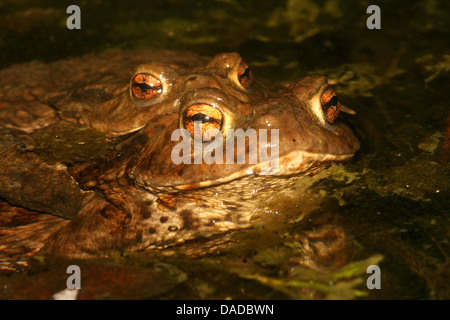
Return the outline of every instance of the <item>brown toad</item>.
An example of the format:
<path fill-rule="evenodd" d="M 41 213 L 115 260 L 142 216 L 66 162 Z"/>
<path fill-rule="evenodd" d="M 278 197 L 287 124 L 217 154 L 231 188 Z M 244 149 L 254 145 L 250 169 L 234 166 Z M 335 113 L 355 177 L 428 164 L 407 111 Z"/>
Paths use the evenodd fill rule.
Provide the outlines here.
<path fill-rule="evenodd" d="M 275 94 L 255 80 L 247 64 L 235 53 L 223 53 L 209 60 L 194 54 L 149 49 L 136 52 L 111 51 L 104 54 L 45 64 L 36 62 L 14 66 L 0 72 L 0 129 L 2 133 L 0 141 L 0 264 L 4 268 L 23 263 L 27 258 L 42 250 L 72 257 L 104 256 L 113 249 L 123 252 L 164 247 L 200 237 L 205 237 L 235 229 L 250 227 L 255 222 L 265 218 L 255 210 L 260 199 L 275 195 L 291 185 L 298 178 L 322 167 L 325 163 L 350 159 L 359 148 L 358 141 L 352 132 L 338 117 L 340 105 L 336 92 L 330 88 L 324 76 L 309 76 L 295 82 L 283 93 Z M 214 157 L 212 163 L 203 158 L 196 162 L 196 144 L 206 148 L 210 143 L 204 140 L 208 136 L 211 141 L 222 141 L 209 155 Z M 40 142 L 45 135 L 49 149 L 68 131 L 75 137 L 64 140 L 62 155 L 50 156 Z M 226 151 L 227 142 L 235 141 L 230 132 L 239 129 L 248 134 L 244 149 L 234 142 Z M 90 149 L 85 156 L 77 145 L 91 145 L 94 140 L 105 155 L 101 157 Z M 173 137 L 178 128 L 190 137 L 188 151 L 178 149 L 183 136 Z M 267 175 L 267 171 L 276 155 L 277 169 Z M 93 139 L 79 139 L 80 132 Z M 262 151 L 253 162 L 255 150 Z M 261 132 L 270 132 L 264 141 Z M 271 155 L 270 161 L 262 155 Z"/>

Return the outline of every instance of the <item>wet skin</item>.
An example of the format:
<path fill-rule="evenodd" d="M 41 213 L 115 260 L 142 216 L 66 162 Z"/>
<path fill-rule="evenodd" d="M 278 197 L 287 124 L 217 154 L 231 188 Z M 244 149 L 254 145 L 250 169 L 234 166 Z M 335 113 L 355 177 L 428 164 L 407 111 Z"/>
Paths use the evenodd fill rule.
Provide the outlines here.
<path fill-rule="evenodd" d="M 162 248 L 189 240 L 247 227 L 266 218 L 256 209 L 263 199 L 281 192 L 302 176 L 321 169 L 327 162 L 348 160 L 359 149 L 359 143 L 353 133 L 338 117 L 340 105 L 336 92 L 328 86 L 324 76 L 309 76 L 295 82 L 282 93 L 274 93 L 254 79 L 251 70 L 237 53 L 223 53 L 210 60 L 193 54 L 154 50 L 144 50 L 136 53 L 114 51 L 98 56 L 89 56 L 50 64 L 34 63 L 19 65 L 1 71 L 0 78 L 4 85 L 0 89 L 0 195 L 1 201 L 0 232 L 0 261 L 4 269 L 41 251 L 73 257 L 102 256 L 113 250 L 124 252 L 154 248 Z M 279 170 L 270 176 L 261 174 L 269 162 L 247 163 L 175 164 L 170 154 L 179 141 L 170 139 L 176 129 L 185 129 L 195 140 L 195 121 L 201 121 L 200 132 L 216 128 L 227 140 L 227 129 L 254 129 L 257 134 L 263 129 L 278 129 Z M 58 140 L 58 133 L 72 128 L 81 129 L 101 136 L 114 147 L 102 161 L 71 161 L 47 158 L 37 145 L 37 137 L 48 131 Z M 275 148 L 269 144 L 267 148 L 268 155 Z"/>

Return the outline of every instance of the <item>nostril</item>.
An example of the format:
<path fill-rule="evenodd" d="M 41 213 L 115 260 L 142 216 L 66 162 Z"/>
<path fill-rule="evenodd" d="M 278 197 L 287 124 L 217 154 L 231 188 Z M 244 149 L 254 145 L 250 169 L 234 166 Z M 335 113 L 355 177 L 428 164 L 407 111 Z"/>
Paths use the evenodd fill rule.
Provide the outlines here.
<path fill-rule="evenodd" d="M 195 81 L 197 78 L 197 76 L 193 76 L 189 78 L 188 77 L 188 81 Z"/>

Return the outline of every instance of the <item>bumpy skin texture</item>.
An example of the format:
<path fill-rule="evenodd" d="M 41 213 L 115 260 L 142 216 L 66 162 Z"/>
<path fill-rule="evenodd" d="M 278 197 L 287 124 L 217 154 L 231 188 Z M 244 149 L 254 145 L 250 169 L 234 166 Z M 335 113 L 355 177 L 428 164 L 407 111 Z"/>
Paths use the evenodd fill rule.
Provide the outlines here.
<path fill-rule="evenodd" d="M 0 92 L 0 199 L 0 266 L 5 268 L 26 263 L 26 258 L 41 250 L 73 257 L 105 256 L 110 250 L 129 251 L 166 246 L 235 229 L 248 227 L 265 217 L 255 215 L 259 201 L 283 190 L 304 174 L 320 168 L 323 163 L 348 159 L 358 150 L 359 144 L 352 131 L 339 120 L 331 124 L 321 118 L 320 96 L 328 87 L 325 76 L 306 77 L 294 83 L 283 93 L 277 96 L 254 80 L 247 66 L 237 53 L 218 54 L 213 60 L 190 53 L 147 49 L 137 52 L 115 51 L 47 64 L 35 62 L 11 67 L 0 72 L 2 85 Z M 260 175 L 261 171 L 268 166 L 267 162 L 236 164 L 174 164 L 170 153 L 179 142 L 171 139 L 174 129 L 185 128 L 187 109 L 199 110 L 211 105 L 221 117 L 221 129 L 254 129 L 258 135 L 260 129 L 279 129 L 279 171 L 274 175 Z M 38 146 L 38 138 L 49 131 L 56 141 L 60 132 L 73 128 L 104 134 L 106 142 L 115 146 L 102 161 L 82 161 L 78 159 L 50 158 Z M 133 85 L 135 74 L 150 74 L 162 85 L 152 91 L 144 84 Z M 140 100 L 132 89 L 144 88 L 151 98 Z"/>

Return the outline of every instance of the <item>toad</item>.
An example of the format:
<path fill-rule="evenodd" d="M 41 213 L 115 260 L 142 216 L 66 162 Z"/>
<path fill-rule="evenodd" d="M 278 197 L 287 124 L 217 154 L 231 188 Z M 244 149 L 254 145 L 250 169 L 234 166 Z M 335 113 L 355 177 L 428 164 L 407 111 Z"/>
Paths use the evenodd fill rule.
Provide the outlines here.
<path fill-rule="evenodd" d="M 4 268 L 23 265 L 29 257 L 41 252 L 80 258 L 108 255 L 112 251 L 127 252 L 172 246 L 197 238 L 205 238 L 237 229 L 248 228 L 266 217 L 256 209 L 264 198 L 276 196 L 303 176 L 319 170 L 329 162 L 349 160 L 359 148 L 358 139 L 339 117 L 341 106 L 337 93 L 329 86 L 324 76 L 308 76 L 294 82 L 282 93 L 273 92 L 256 79 L 247 63 L 236 53 L 222 53 L 210 59 L 190 53 L 148 49 L 135 52 L 115 51 L 47 64 L 34 62 L 13 66 L 0 72 L 0 131 L 0 265 Z M 196 160 L 196 145 L 207 149 L 211 142 L 219 142 L 209 154 L 214 161 Z M 237 144 L 231 130 L 244 132 L 244 148 Z M 191 138 L 187 148 L 177 149 L 182 138 Z M 276 170 L 267 170 L 276 159 Z M 174 138 L 174 133 L 181 129 L 183 134 Z"/>

